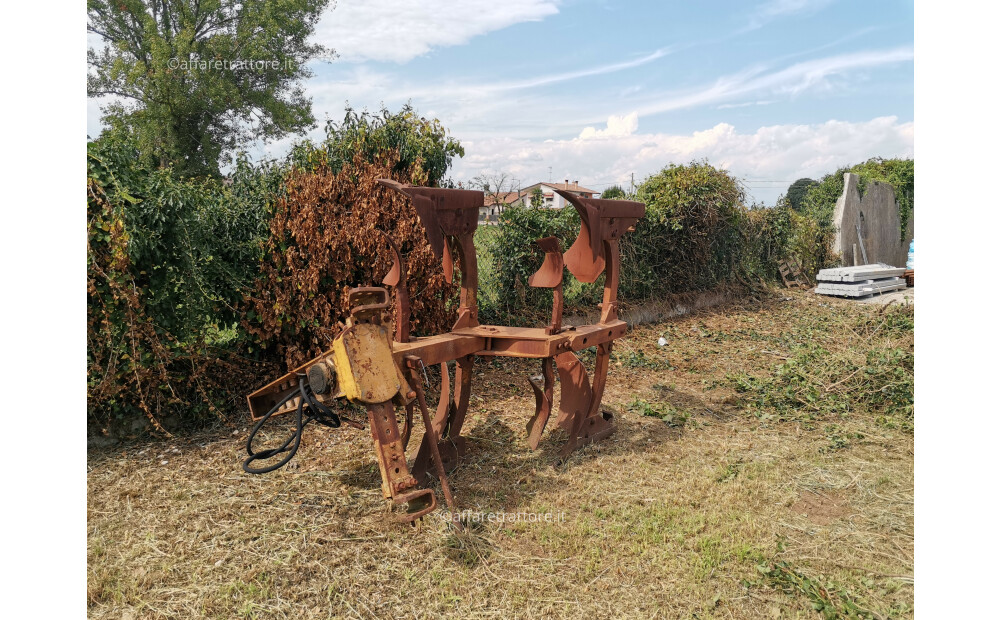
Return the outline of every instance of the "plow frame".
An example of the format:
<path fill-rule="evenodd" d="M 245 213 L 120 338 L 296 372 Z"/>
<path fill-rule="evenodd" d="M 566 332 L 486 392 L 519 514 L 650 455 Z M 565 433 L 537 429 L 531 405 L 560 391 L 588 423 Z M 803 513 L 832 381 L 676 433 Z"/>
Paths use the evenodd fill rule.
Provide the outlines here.
<path fill-rule="evenodd" d="M 468 445 L 461 433 L 470 403 L 474 365 L 477 355 L 541 359 L 541 382 L 527 378 L 536 398 L 535 412 L 526 425 L 528 446 L 537 449 L 553 408 L 555 373 L 560 377 L 560 400 L 556 424 L 569 435 L 554 464 L 563 463 L 574 450 L 614 433 L 613 414 L 600 410 L 613 342 L 627 332 L 627 324 L 618 318 L 617 292 L 620 278 L 619 240 L 645 214 L 645 206 L 639 202 L 585 198 L 557 190 L 581 215 L 581 230 L 574 244 L 563 254 L 555 237 L 540 238 L 536 243 L 545 255 L 542 265 L 528 280 L 531 287 L 553 289 L 552 321 L 546 327 L 530 328 L 479 324 L 477 303 L 478 269 L 473 238 L 484 193 L 470 190 L 417 187 L 383 179 L 380 184 L 409 197 L 424 227 L 434 255 L 442 260 L 446 279 L 453 280 L 456 261 L 461 274 L 461 287 L 456 321 L 450 332 L 418 338 L 410 336 L 410 308 L 405 266 L 396 243 L 385 235 L 394 263 L 382 283 L 396 290 L 393 314 L 395 328 L 391 336 L 385 324 L 389 295 L 382 286 L 351 289 L 352 316 L 329 350 L 247 396 L 252 419 L 296 411 L 300 404 L 299 377 L 308 377 L 313 396 L 324 404 L 342 397 L 366 407 L 385 497 L 408 508 L 400 519 L 411 522 L 435 509 L 437 505 L 427 474 L 439 477 L 448 506 L 457 513 L 446 474 L 460 465 Z M 580 281 L 593 282 L 606 271 L 598 324 L 563 327 L 562 275 L 566 268 Z M 421 384 L 425 379 L 427 366 L 441 366 L 440 398 L 434 414 L 429 413 Z M 425 430 L 411 467 L 406 458 L 415 407 L 420 409 Z M 596 346 L 592 381 L 576 352 Z M 405 408 L 405 424 L 400 430 L 395 408 Z M 447 363 L 456 362 L 453 382 Z"/>

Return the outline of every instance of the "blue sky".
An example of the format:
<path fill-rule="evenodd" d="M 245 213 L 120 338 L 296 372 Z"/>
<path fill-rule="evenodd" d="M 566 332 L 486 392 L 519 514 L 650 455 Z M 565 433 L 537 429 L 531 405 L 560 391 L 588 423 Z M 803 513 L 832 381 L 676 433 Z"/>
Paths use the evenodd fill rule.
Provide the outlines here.
<path fill-rule="evenodd" d="M 913 7 L 910 1 L 767 0 L 760 2 L 618 2 L 587 0 L 436 1 L 341 0 L 319 23 L 315 39 L 340 53 L 335 61 L 310 63 L 315 75 L 306 84 L 319 124 L 310 137 L 321 138 L 324 119 L 342 119 L 344 104 L 375 110 L 383 103 L 394 111 L 410 100 L 421 114 L 438 118 L 466 148 L 466 157 L 455 162 L 450 175 L 464 181 L 483 173 L 504 172 L 524 186 L 543 180 L 576 180 L 593 190 L 641 179 L 668 164 L 704 158 L 744 179 L 753 199 L 770 205 L 797 177 L 817 177 L 873 156 L 913 156 Z M 294 137 L 253 149 L 256 156 L 284 154 Z M 89 102 L 88 133 L 99 132 L 98 101 Z"/>

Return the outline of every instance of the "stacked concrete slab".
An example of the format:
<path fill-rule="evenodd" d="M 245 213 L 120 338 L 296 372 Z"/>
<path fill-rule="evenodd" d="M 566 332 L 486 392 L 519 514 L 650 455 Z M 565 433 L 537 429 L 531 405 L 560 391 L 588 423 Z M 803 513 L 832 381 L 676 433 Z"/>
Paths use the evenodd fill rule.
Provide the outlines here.
<path fill-rule="evenodd" d="M 878 294 L 882 294 L 907 287 L 905 279 L 898 277 L 904 275 L 905 269 L 880 263 L 875 264 L 826 269 L 821 270 L 816 277 L 817 282 L 816 293 L 826 295 L 855 298 L 863 298 Z"/>

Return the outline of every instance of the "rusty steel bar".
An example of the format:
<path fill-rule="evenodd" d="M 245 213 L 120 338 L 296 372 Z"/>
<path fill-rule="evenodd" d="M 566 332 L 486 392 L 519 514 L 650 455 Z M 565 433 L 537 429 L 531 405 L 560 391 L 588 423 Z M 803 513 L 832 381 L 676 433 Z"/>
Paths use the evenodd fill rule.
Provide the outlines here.
<path fill-rule="evenodd" d="M 430 452 L 442 486 L 442 492 L 445 496 L 446 502 L 453 514 L 453 518 L 457 519 L 458 511 L 453 498 L 441 456 L 438 448 L 439 436 L 430 417 L 423 391 L 417 372 L 418 365 L 423 362 L 414 356 L 407 356 L 407 364 L 414 380 L 417 401 L 425 424 L 425 436 L 424 441 L 430 448 Z"/>

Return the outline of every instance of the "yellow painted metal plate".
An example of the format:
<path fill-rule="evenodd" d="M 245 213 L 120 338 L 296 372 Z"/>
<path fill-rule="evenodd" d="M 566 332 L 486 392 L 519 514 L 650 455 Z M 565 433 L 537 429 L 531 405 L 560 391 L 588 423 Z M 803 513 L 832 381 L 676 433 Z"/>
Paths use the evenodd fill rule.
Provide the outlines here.
<path fill-rule="evenodd" d="M 395 365 L 387 331 L 384 326 L 365 323 L 359 323 L 347 329 L 333 343 L 334 359 L 340 386 L 347 398 L 353 402 L 369 404 L 381 403 L 391 399 L 401 390 L 400 375 Z"/>

